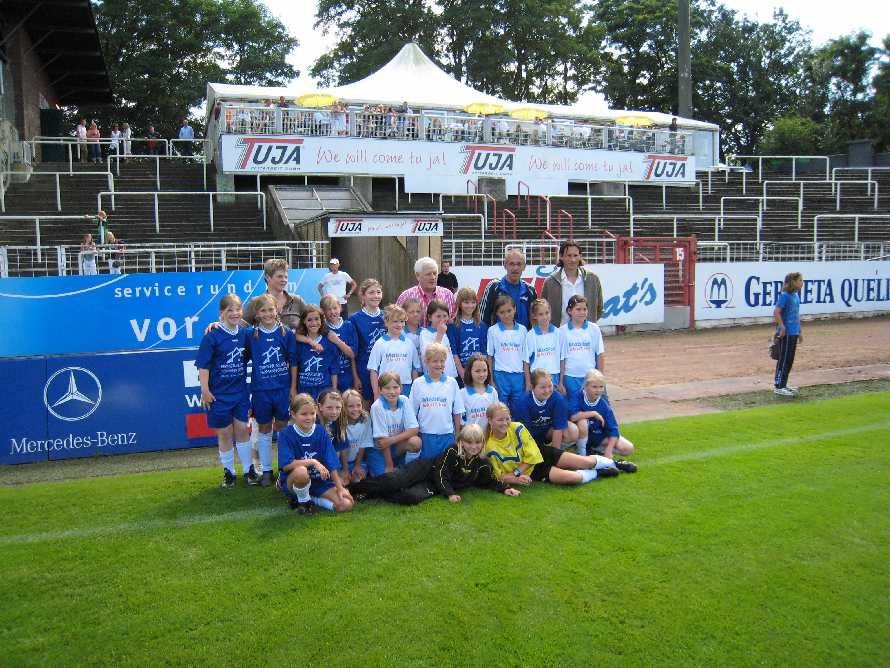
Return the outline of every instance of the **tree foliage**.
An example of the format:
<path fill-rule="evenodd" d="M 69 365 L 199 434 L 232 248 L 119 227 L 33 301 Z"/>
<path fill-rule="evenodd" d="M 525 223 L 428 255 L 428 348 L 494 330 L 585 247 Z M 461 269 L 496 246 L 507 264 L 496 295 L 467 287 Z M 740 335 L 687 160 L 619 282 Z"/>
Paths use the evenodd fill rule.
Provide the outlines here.
<path fill-rule="evenodd" d="M 114 104 L 110 107 L 72 109 L 70 114 L 99 119 L 104 135 L 112 122 L 129 122 L 136 137 L 153 124 L 164 136 L 174 136 L 182 118 L 203 101 L 207 82 L 242 84 L 278 85 L 298 75 L 285 59 L 298 43 L 259 0 L 152 0 L 148 2 L 132 2 L 128 0 L 94 0 L 98 31 L 114 92 Z"/>

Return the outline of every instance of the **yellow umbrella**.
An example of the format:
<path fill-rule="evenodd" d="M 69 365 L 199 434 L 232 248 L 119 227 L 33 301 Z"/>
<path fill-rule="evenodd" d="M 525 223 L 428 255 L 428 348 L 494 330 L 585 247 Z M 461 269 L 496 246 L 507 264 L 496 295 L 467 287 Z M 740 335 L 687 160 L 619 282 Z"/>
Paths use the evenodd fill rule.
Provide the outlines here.
<path fill-rule="evenodd" d="M 619 125 L 633 127 L 646 127 L 654 125 L 655 121 L 647 116 L 643 115 L 629 115 L 620 116 L 615 119 L 616 124 Z"/>
<path fill-rule="evenodd" d="M 298 105 L 305 107 L 324 107 L 329 106 L 337 102 L 339 98 L 330 94 L 314 92 L 302 95 L 295 100 Z"/>
<path fill-rule="evenodd" d="M 520 108 L 509 111 L 509 115 L 513 118 L 521 120 L 534 120 L 537 118 L 546 118 L 550 115 L 548 111 L 531 108 Z"/>
<path fill-rule="evenodd" d="M 500 113 L 504 110 L 503 106 L 499 104 L 483 102 L 477 102 L 466 105 L 462 110 L 471 114 L 489 115 L 499 113 Z"/>

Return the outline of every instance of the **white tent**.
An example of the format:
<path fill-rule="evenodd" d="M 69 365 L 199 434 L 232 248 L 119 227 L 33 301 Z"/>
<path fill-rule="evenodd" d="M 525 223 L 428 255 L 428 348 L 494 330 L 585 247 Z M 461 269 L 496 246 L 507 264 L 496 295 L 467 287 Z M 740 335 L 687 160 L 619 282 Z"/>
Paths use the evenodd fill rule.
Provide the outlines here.
<path fill-rule="evenodd" d="M 606 109 L 603 101 L 584 96 L 574 105 L 553 105 L 507 101 L 478 91 L 455 79 L 441 69 L 414 43 L 407 43 L 394 58 L 380 69 L 361 80 L 341 86 L 318 90 L 313 85 L 299 83 L 286 87 L 264 87 L 209 83 L 207 89 L 207 111 L 209 115 L 218 101 L 240 101 L 259 102 L 265 99 L 277 100 L 281 96 L 290 101 L 301 95 L 313 92 L 328 93 L 347 103 L 397 105 L 407 102 L 416 111 L 423 109 L 459 110 L 473 103 L 492 103 L 501 105 L 507 110 L 526 107 L 545 109 L 554 117 L 610 121 L 629 112 Z M 718 126 L 700 121 L 678 118 L 680 128 L 718 130 Z M 645 112 L 657 125 L 668 126 L 673 118 L 669 113 Z"/>

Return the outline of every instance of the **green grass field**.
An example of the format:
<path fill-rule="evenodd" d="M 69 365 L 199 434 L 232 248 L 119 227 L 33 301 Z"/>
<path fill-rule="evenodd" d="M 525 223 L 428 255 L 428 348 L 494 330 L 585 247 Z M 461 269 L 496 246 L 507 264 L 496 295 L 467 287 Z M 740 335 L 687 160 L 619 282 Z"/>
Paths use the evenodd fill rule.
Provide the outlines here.
<path fill-rule="evenodd" d="M 478 490 L 456 507 L 437 497 L 414 509 L 367 502 L 348 515 L 296 516 L 273 491 L 240 487 L 230 494 L 217 489 L 218 469 L 195 469 L 0 488 L 4 520 L 0 529 L 0 665 L 91 665 L 538 666 L 543 665 L 886 666 L 890 637 L 890 393 L 871 393 L 812 403 L 775 406 L 632 425 L 624 431 L 638 444 L 640 472 L 576 488 L 534 487 L 515 500 Z"/>

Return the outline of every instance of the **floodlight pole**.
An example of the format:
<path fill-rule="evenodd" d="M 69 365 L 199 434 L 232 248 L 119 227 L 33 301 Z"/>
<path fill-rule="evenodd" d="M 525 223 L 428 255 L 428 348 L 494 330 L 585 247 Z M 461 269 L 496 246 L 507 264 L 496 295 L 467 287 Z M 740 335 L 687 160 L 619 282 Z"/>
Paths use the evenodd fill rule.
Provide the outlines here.
<path fill-rule="evenodd" d="M 690 0 L 678 0 L 678 39 L 679 43 L 678 64 L 678 116 L 685 118 L 692 118 L 692 82 L 690 48 Z"/>

